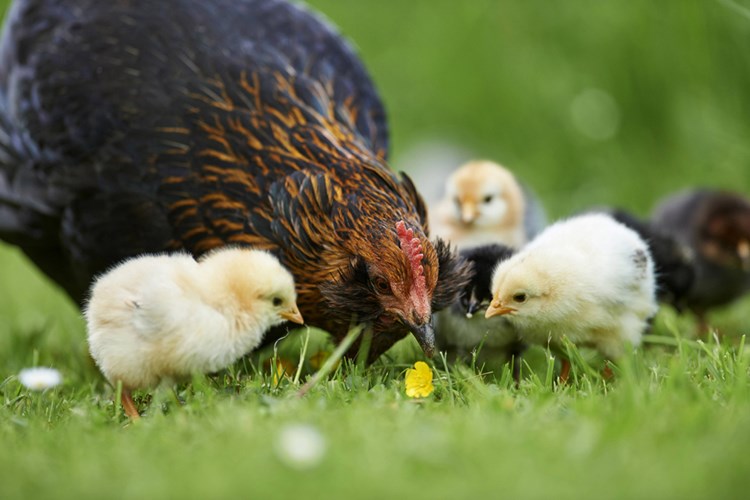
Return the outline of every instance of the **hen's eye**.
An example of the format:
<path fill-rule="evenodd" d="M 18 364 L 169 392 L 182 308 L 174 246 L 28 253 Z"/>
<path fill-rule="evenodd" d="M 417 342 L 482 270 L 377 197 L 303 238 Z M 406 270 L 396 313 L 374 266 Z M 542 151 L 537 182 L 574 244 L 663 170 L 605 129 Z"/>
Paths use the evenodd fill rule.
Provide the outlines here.
<path fill-rule="evenodd" d="M 375 287 L 379 292 L 386 293 L 390 291 L 390 285 L 387 280 L 381 278 L 377 278 L 374 282 Z"/>
<path fill-rule="evenodd" d="M 488 195 L 483 198 L 483 203 L 487 204 L 491 202 L 493 200 L 493 196 L 489 195 Z"/>
<path fill-rule="evenodd" d="M 272 302 L 275 307 L 281 306 L 283 302 L 282 298 L 278 297 L 273 297 Z"/>
<path fill-rule="evenodd" d="M 524 293 L 517 293 L 512 297 L 515 303 L 524 303 L 527 299 L 527 295 Z"/>

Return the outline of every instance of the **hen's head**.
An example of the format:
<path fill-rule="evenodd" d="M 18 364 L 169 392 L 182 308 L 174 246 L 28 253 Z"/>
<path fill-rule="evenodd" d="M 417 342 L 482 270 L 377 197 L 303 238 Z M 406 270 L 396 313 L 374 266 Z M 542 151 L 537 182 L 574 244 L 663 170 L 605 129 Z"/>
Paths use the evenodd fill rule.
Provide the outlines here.
<path fill-rule="evenodd" d="M 728 193 L 724 193 L 715 198 L 709 206 L 705 216 L 704 222 L 700 225 L 698 249 L 704 256 L 720 265 L 740 268 L 746 272 L 750 272 L 750 202 L 738 196 Z"/>
<path fill-rule="evenodd" d="M 409 227 L 404 221 L 400 221 L 391 228 L 387 228 L 381 233 L 374 232 L 374 237 L 360 246 L 338 278 L 322 285 L 321 290 L 327 302 L 339 309 L 345 306 L 353 315 L 355 320 L 372 325 L 373 334 L 370 359 L 377 357 L 407 331 L 412 332 L 427 356 L 433 356 L 435 348 L 435 338 L 431 319 L 433 311 L 445 308 L 453 302 L 468 279 L 468 270 L 456 253 L 439 239 L 432 245 L 419 227 Z"/>

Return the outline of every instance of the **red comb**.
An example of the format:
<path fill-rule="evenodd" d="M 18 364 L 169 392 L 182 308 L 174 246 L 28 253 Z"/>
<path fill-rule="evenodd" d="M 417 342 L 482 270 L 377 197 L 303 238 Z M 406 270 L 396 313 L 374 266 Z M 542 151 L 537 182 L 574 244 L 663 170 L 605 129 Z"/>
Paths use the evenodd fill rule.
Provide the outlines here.
<path fill-rule="evenodd" d="M 401 248 L 404 253 L 407 257 L 411 267 L 413 280 L 410 292 L 413 301 L 418 314 L 423 317 L 429 315 L 430 311 L 429 301 L 427 297 L 426 283 L 422 261 L 424 256 L 422 244 L 418 238 L 414 237 L 414 230 L 408 229 L 403 221 L 399 221 L 396 225 L 397 232 Z"/>

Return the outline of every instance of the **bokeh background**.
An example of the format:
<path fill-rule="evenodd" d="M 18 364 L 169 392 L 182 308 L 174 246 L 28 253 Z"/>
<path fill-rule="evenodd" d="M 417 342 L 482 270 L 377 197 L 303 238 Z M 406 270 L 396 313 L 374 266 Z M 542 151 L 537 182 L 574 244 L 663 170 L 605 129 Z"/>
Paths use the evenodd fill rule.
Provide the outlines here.
<path fill-rule="evenodd" d="M 469 156 L 492 158 L 510 167 L 537 192 L 554 219 L 594 205 L 618 205 L 645 216 L 658 198 L 685 187 L 702 185 L 730 188 L 750 195 L 750 4 L 737 0 L 632 0 L 616 2 L 589 0 L 554 2 L 543 0 L 383 0 L 371 1 L 311 0 L 308 5 L 323 13 L 355 44 L 381 93 L 389 114 L 393 167 L 412 173 L 417 180 L 440 180 L 436 173 Z M 0 349 L 19 342 L 41 345 L 68 343 L 43 352 L 85 351 L 78 311 L 12 248 L 0 245 Z M 424 185 L 426 194 L 437 188 Z"/>

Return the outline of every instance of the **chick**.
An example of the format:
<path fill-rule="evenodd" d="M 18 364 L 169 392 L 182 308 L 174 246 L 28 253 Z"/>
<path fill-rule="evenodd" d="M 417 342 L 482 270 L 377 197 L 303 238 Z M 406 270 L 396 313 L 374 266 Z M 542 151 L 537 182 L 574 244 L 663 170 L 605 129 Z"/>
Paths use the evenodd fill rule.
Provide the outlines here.
<path fill-rule="evenodd" d="M 496 244 L 481 246 L 464 250 L 460 254 L 470 265 L 472 279 L 463 290 L 458 301 L 450 308 L 437 312 L 436 325 L 437 342 L 440 350 L 445 351 L 452 357 L 464 357 L 481 345 L 478 359 L 485 363 L 501 358 L 505 361 L 511 361 L 514 378 L 518 381 L 520 377 L 520 356 L 526 346 L 520 341 L 513 325 L 504 316 L 486 319 L 483 314 L 475 314 L 484 310 L 489 305 L 492 298 L 491 285 L 492 272 L 498 264 L 513 255 L 514 249 L 503 245 Z"/>
<path fill-rule="evenodd" d="M 492 278 L 493 299 L 485 314 L 487 318 L 503 315 L 516 327 L 522 340 L 548 346 L 559 351 L 564 335 L 575 344 L 592 346 L 608 359 L 616 360 L 623 354 L 627 344 L 638 346 L 649 319 L 657 312 L 654 266 L 646 243 L 632 230 L 603 214 L 587 214 L 559 222 L 551 226 L 515 255 L 498 266 Z M 564 361 L 560 379 L 567 379 L 570 362 Z"/>
<path fill-rule="evenodd" d="M 297 307 L 293 276 L 271 254 L 263 251 L 234 248 L 224 248 L 210 253 L 197 261 L 187 254 L 143 256 L 125 261 L 97 279 L 93 285 L 85 311 L 90 352 L 102 372 L 111 383 L 123 382 L 123 407 L 130 417 L 139 418 L 130 393 L 132 389 L 153 387 L 164 381 L 170 382 L 194 373 L 209 373 L 222 369 L 257 347 L 268 329 L 285 321 L 303 324 L 303 319 Z"/>
<path fill-rule="evenodd" d="M 473 161 L 463 165 L 446 180 L 445 197 L 432 209 L 435 215 L 431 221 L 433 232 L 462 249 L 486 244 L 499 243 L 518 248 L 539 232 L 546 224 L 544 212 L 540 204 L 532 194 L 520 184 L 512 173 L 498 164 L 488 161 Z"/>
<path fill-rule="evenodd" d="M 694 255 L 696 277 L 686 299 L 687 307 L 697 315 L 702 331 L 707 331 L 706 314 L 710 309 L 729 304 L 750 291 L 750 200 L 736 193 L 704 189 L 684 191 L 668 197 L 658 204 L 652 215 L 652 221 L 655 226 L 691 249 Z"/>
<path fill-rule="evenodd" d="M 643 220 L 621 209 L 611 208 L 595 210 L 604 213 L 638 233 L 648 245 L 654 263 L 657 289 L 657 299 L 661 302 L 669 304 L 679 311 L 683 310 L 686 305 L 686 300 L 695 279 L 695 268 L 693 254 L 691 249 L 647 220 Z"/>

